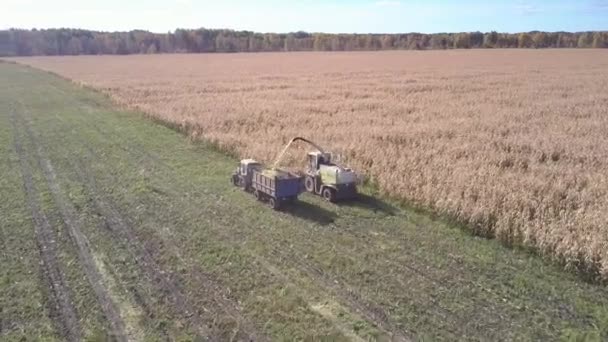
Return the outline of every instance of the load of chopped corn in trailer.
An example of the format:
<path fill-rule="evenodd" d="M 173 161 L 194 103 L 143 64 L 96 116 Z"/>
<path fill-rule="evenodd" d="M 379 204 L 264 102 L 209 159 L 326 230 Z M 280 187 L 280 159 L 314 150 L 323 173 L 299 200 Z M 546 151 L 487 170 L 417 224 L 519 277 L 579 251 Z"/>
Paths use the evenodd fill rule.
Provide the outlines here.
<path fill-rule="evenodd" d="M 324 150 L 310 140 L 300 137 L 295 137 L 286 145 L 270 168 L 265 167 L 260 163 L 252 159 L 243 159 L 232 175 L 231 179 L 232 183 L 248 192 L 252 192 L 258 200 L 266 202 L 274 209 L 279 209 L 286 203 L 294 203 L 303 190 L 321 196 L 328 201 L 332 202 L 345 199 L 351 199 L 357 196 L 357 175 L 352 169 L 343 167 L 332 162 L 332 154 Z M 295 141 L 303 141 L 317 149 L 308 153 L 308 165 L 304 171 L 291 172 L 277 168 L 284 154 Z"/>

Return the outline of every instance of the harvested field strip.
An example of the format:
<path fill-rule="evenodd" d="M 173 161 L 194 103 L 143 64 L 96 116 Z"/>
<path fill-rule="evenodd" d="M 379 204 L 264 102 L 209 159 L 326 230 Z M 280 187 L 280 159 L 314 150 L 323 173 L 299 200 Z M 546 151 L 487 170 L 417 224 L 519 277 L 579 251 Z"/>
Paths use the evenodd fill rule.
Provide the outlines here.
<path fill-rule="evenodd" d="M 11 157 L 6 165 L 14 168 L 3 174 L 2 181 L 10 181 L 2 189 L 3 206 L 8 205 L 7 211 L 2 211 L 3 232 L 6 236 L 4 254 L 8 258 L 2 260 L 3 279 L 2 294 L 2 306 L 5 310 L 6 316 L 1 319 L 6 322 L 1 335 L 8 340 L 29 339 L 28 336 L 45 336 L 49 339 L 71 340 L 85 338 L 106 336 L 102 331 L 105 320 L 98 314 L 101 310 L 97 303 L 84 274 L 78 264 L 78 260 L 72 243 L 64 234 L 63 222 L 57 218 L 58 214 L 36 160 L 32 155 L 32 144 L 24 135 L 23 130 L 13 129 L 17 123 L 14 113 L 20 108 L 13 102 L 6 102 L 7 106 L 2 119 L 11 132 L 9 136 L 3 134 L 2 139 L 12 136 L 5 147 L 14 150 L 14 156 L 10 153 L 4 156 Z M 2 89 L 2 94 L 6 95 L 6 90 Z M 10 205 L 18 205 L 10 210 Z M 32 223 L 41 224 L 37 228 Z M 20 166 L 24 167 L 22 175 Z"/>
<path fill-rule="evenodd" d="M 45 314 L 52 318 L 57 336 L 70 341 L 77 341 L 80 336 L 79 322 L 72 304 L 72 296 L 66 284 L 57 259 L 57 248 L 53 230 L 40 205 L 29 162 L 25 159 L 22 146 L 16 128 L 12 108 L 3 108 L 3 112 L 11 118 L 3 117 L 3 127 L 12 127 L 13 141 L 4 140 L 9 137 L 2 132 L 3 155 L 11 157 L 8 148 L 13 146 L 16 160 L 6 160 L 1 163 L 3 167 L 10 166 L 14 163 L 20 166 L 21 179 L 16 178 L 18 173 L 8 169 L 2 169 L 2 188 L 8 189 L 20 185 L 24 188 L 25 198 L 19 198 L 18 191 L 13 192 L 16 197 L 2 199 L 2 228 L 0 234 L 2 241 L 2 278 L 4 284 L 12 284 L 9 288 L 4 288 L 1 295 L 0 312 L 0 336 L 18 338 L 18 331 L 27 330 L 36 331 L 40 334 L 51 336 L 53 328 Z M 24 201 L 22 209 L 28 208 L 32 220 L 15 221 L 18 217 L 15 210 L 20 210 L 9 205 L 17 203 L 20 199 Z M 48 309 L 28 311 L 29 307 L 41 307 L 45 303 Z M 42 298 L 43 293 L 48 293 L 48 298 Z M 41 286 L 37 284 L 40 278 Z M 29 225 L 33 223 L 34 229 Z"/>
<path fill-rule="evenodd" d="M 76 245 L 81 264 L 95 293 L 104 313 L 110 324 L 110 335 L 119 341 L 126 340 L 126 334 L 124 324 L 116 307 L 116 305 L 104 284 L 104 280 L 93 255 L 88 241 L 85 235 L 82 234 L 76 211 L 70 202 L 64 197 L 56 176 L 53 166 L 45 156 L 40 145 L 37 141 L 30 128 L 26 118 L 19 118 L 23 120 L 22 124 L 22 128 L 31 141 L 36 150 L 35 154 L 39 162 L 39 166 L 43 172 L 54 199 L 60 209 L 64 223 L 74 244 Z M 27 110 L 23 110 L 21 112 L 23 116 Z"/>
<path fill-rule="evenodd" d="M 211 338 L 206 330 L 201 317 L 201 311 L 194 308 L 179 288 L 179 283 L 172 279 L 169 272 L 162 270 L 148 251 L 142 244 L 131 228 L 125 221 L 113 205 L 109 203 L 98 191 L 94 180 L 86 168 L 72 163 L 73 167 L 77 172 L 89 195 L 93 199 L 98 214 L 105 218 L 107 225 L 113 234 L 119 237 L 127 246 L 137 263 L 143 270 L 151 282 L 158 285 L 158 292 L 166 294 L 173 307 L 177 310 L 177 314 L 190 324 L 199 335 L 208 339 Z M 205 284 L 205 290 L 211 292 L 211 296 L 215 306 L 232 315 L 239 323 L 239 327 L 246 329 L 249 323 L 244 321 L 232 302 L 225 299 L 211 280 L 201 273 L 193 269 L 191 272 L 195 281 L 201 284 Z M 262 339 L 250 331 L 245 330 L 240 338 L 252 339 L 258 341 Z M 172 246 L 171 250 L 183 264 L 183 260 L 179 255 L 179 251 L 176 246 Z"/>
<path fill-rule="evenodd" d="M 44 279 L 43 283 L 49 290 L 48 302 L 50 311 L 50 316 L 54 318 L 57 325 L 56 330 L 61 337 L 71 341 L 77 341 L 81 339 L 81 334 L 78 317 L 72 303 L 72 296 L 64 278 L 63 273 L 57 259 L 57 249 L 54 231 L 41 208 L 38 197 L 38 192 L 35 187 L 30 165 L 26 159 L 16 122 L 15 113 L 11 111 L 11 124 L 14 136 L 14 147 L 19 159 L 26 196 L 27 205 L 30 210 L 35 229 L 35 234 L 41 261 L 41 272 Z M 9 251 L 5 247 L 2 251 Z M 9 231 L 3 234 L 10 234 Z"/>
<path fill-rule="evenodd" d="M 108 203 L 97 193 L 94 182 L 88 185 L 87 181 L 95 181 L 92 177 L 86 174 L 87 170 L 82 165 L 77 158 L 71 155 L 66 155 L 59 157 L 68 163 L 68 172 L 76 175 L 76 181 L 80 182 L 84 187 L 85 194 L 93 203 L 94 214 L 104 219 L 106 227 L 110 230 L 112 238 L 116 242 L 125 245 L 148 281 L 156 286 L 156 296 L 168 301 L 164 304 L 173 308 L 173 313 L 185 321 L 189 321 L 191 327 L 198 337 L 202 337 L 206 339 L 217 339 L 211 335 L 201 317 L 202 311 L 208 311 L 204 314 L 208 322 L 215 319 L 214 315 L 204 308 L 194 308 L 191 303 L 198 302 L 200 298 L 185 297 L 180 289 L 179 281 L 177 281 L 175 272 L 164 270 L 159 267 L 150 255 L 150 250 L 154 250 L 153 241 L 148 240 L 145 244 L 141 244 L 128 226 L 122 219 L 113 207 Z M 235 336 L 243 340 L 247 335 L 242 336 Z M 67 175 L 65 167 L 62 172 Z M 147 300 L 140 297 L 138 301 Z M 200 276 L 195 280 L 201 280 Z M 253 333 L 250 337 L 256 337 Z M 261 337 L 254 340 L 262 340 Z M 220 333 L 215 331 L 216 336 Z M 245 324 L 240 328 L 245 328 Z M 33 138 L 33 132 L 30 133 Z"/>

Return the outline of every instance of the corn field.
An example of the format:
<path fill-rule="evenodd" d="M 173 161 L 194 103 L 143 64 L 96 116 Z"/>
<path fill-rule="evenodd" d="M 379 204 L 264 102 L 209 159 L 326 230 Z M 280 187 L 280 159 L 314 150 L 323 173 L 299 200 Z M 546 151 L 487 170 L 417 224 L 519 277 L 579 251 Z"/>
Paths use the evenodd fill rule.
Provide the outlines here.
<path fill-rule="evenodd" d="M 341 155 L 343 161 L 365 174 L 386 194 L 450 217 L 468 225 L 476 233 L 497 238 L 509 244 L 530 246 L 568 266 L 608 278 L 608 50 L 468 50 L 457 51 L 362 52 L 350 53 L 300 53 L 47 57 L 16 59 L 20 62 L 54 72 L 107 93 L 118 103 L 182 128 L 195 139 L 205 139 L 242 156 L 270 162 L 291 137 L 304 136 Z"/>

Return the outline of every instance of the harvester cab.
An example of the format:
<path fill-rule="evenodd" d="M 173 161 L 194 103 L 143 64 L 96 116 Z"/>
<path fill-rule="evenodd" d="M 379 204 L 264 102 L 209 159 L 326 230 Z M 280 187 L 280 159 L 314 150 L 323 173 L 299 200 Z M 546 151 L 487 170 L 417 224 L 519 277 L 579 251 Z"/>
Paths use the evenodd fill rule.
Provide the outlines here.
<path fill-rule="evenodd" d="M 347 199 L 355 197 L 357 193 L 356 185 L 357 177 L 353 170 L 337 165 L 332 162 L 332 154 L 327 152 L 318 151 L 308 152 L 308 164 L 305 181 L 305 187 L 307 191 L 321 196 L 325 199 L 332 202 L 341 199 Z"/>
<path fill-rule="evenodd" d="M 313 172 L 319 170 L 320 165 L 331 165 L 332 156 L 331 153 L 317 151 L 313 151 L 308 153 L 308 166 L 309 172 Z"/>

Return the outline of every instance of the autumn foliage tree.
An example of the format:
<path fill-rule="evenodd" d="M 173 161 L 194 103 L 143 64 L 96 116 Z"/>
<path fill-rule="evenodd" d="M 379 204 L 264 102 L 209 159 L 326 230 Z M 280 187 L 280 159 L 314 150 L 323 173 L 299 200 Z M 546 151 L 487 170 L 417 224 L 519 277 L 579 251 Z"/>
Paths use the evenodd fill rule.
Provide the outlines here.
<path fill-rule="evenodd" d="M 103 32 L 73 29 L 22 30 L 18 29 L 0 30 L 0 56 L 108 54 L 183 53 L 236 52 L 301 51 L 348 51 L 410 49 L 509 48 L 608 48 L 608 32 L 526 32 L 517 34 L 490 32 L 486 33 L 474 32 L 422 34 L 418 33 L 394 34 L 333 34 L 300 32 L 282 33 L 259 33 L 247 31 L 204 29 L 180 29 L 166 33 L 154 33 L 138 30 L 127 32 Z"/>

